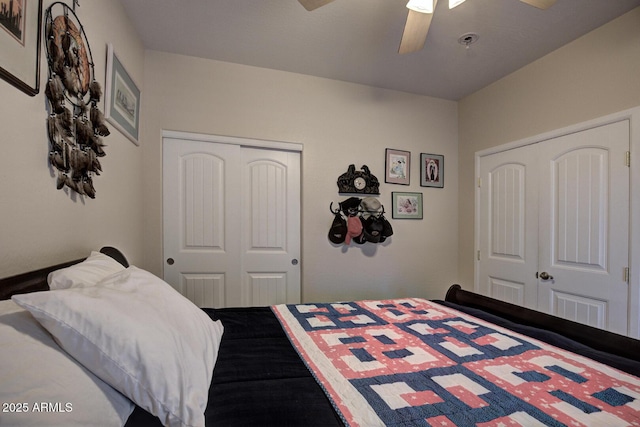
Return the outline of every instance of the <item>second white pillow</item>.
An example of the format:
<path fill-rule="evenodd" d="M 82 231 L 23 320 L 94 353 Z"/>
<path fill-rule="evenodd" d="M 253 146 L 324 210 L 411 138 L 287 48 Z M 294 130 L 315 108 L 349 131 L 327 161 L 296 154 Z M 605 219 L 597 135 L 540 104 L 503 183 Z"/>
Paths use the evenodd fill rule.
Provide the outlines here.
<path fill-rule="evenodd" d="M 51 290 L 64 289 L 81 286 L 93 286 L 103 279 L 112 274 L 116 273 L 125 269 L 125 267 L 117 261 L 106 255 L 96 251 L 92 251 L 89 257 L 80 263 L 61 269 L 49 273 L 47 280 Z"/>

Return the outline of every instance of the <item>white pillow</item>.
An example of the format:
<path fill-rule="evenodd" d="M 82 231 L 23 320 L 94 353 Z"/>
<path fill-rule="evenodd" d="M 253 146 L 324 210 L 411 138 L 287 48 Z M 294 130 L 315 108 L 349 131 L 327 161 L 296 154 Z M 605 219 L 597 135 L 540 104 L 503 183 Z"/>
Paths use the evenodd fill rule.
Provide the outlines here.
<path fill-rule="evenodd" d="M 36 320 L 29 312 L 17 306 L 13 301 L 0 301 L 0 402 L 3 406 L 0 410 L 0 425 L 15 426 L 62 426 L 123 425 L 134 409 L 133 403 L 127 398 L 87 370 L 58 346 L 51 336 Z"/>
<path fill-rule="evenodd" d="M 223 330 L 221 322 L 211 320 L 209 316 L 163 281 L 150 273 L 132 266 L 121 272 L 111 275 L 93 287 L 82 287 L 12 296 L 15 302 L 30 311 L 55 338 L 60 346 L 96 375 L 152 414 L 157 415 L 166 426 L 203 426 L 209 388 Z"/>
<path fill-rule="evenodd" d="M 47 280 L 51 290 L 64 289 L 80 286 L 93 286 L 106 277 L 114 273 L 124 270 L 124 266 L 112 258 L 99 252 L 92 251 L 89 257 L 80 263 L 61 269 L 49 273 Z"/>

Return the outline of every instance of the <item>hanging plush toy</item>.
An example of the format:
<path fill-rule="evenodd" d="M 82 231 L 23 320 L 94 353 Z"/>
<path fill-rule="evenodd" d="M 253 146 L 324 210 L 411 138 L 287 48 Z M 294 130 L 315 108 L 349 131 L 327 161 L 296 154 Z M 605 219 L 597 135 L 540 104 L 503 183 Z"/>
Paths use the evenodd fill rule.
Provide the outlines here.
<path fill-rule="evenodd" d="M 100 175 L 101 167 L 98 157 L 105 155 L 101 138 L 109 135 L 109 130 L 105 124 L 104 116 L 97 106 L 102 94 L 100 84 L 94 79 L 94 66 L 88 42 L 84 30 L 73 9 L 61 2 L 55 2 L 46 10 L 46 43 L 49 77 L 45 90 L 45 94 L 49 102 L 50 112 L 47 123 L 50 148 L 49 160 L 51 165 L 58 171 L 57 188 L 61 189 L 66 186 L 79 194 L 94 198 L 96 193 L 93 184 L 93 175 Z M 53 18 L 53 8 L 60 9 L 60 14 Z"/>

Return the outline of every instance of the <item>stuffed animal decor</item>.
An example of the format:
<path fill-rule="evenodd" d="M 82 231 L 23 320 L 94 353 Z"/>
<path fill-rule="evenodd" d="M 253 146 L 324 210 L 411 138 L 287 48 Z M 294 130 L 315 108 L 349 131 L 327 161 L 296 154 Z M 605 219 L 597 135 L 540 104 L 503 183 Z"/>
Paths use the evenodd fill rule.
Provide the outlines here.
<path fill-rule="evenodd" d="M 93 175 L 100 175 L 101 165 L 98 158 L 106 155 L 101 137 L 109 136 L 110 132 L 105 123 L 104 116 L 97 105 L 102 95 L 101 85 L 94 79 L 94 66 L 89 45 L 83 28 L 74 11 L 62 2 L 55 2 L 45 12 L 45 32 L 48 69 L 48 80 L 45 91 L 49 106 L 49 115 L 47 124 L 50 147 L 49 162 L 57 171 L 57 188 L 61 189 L 66 186 L 79 194 L 94 198 L 96 193 L 93 183 Z M 53 18 L 53 8 L 60 9 L 60 14 Z"/>
<path fill-rule="evenodd" d="M 358 245 L 366 242 L 377 243 L 383 243 L 387 238 L 393 234 L 392 226 L 384 216 L 384 206 L 374 197 L 367 197 L 363 199 L 356 197 L 351 197 L 339 203 L 339 208 L 334 211 L 332 202 L 330 206 L 330 210 L 334 216 L 328 235 L 329 240 L 335 244 L 344 244 L 349 245 L 353 239 Z"/>

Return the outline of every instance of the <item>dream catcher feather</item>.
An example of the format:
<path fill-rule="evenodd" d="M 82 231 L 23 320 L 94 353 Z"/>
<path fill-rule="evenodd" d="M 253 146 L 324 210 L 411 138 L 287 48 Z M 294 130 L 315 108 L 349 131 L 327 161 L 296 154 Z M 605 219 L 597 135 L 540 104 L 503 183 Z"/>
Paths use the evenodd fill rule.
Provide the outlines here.
<path fill-rule="evenodd" d="M 48 65 L 48 80 L 45 90 L 50 109 L 47 125 L 50 147 L 49 162 L 57 171 L 57 188 L 61 189 L 66 186 L 79 194 L 94 198 L 96 193 L 93 183 L 93 176 L 101 174 L 100 158 L 106 155 L 102 138 L 108 136 L 110 132 L 105 123 L 104 115 L 97 106 L 102 96 L 102 90 L 94 75 L 94 65 L 89 45 L 83 28 L 74 10 L 62 2 L 55 2 L 47 10 L 45 16 L 46 46 Z M 60 10 L 56 15 L 53 10 Z"/>

